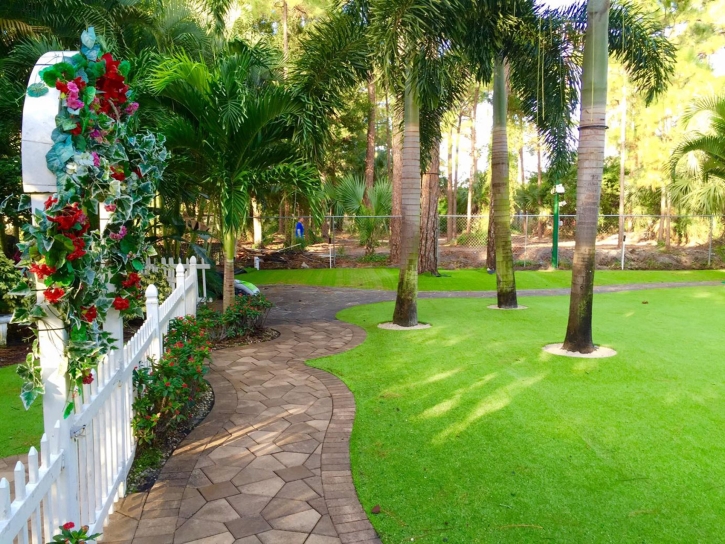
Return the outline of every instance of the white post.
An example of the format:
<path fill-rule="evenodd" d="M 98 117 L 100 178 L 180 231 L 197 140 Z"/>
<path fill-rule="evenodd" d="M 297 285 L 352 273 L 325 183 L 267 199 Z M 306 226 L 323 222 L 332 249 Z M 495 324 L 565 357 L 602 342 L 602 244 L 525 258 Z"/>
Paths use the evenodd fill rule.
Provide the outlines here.
<path fill-rule="evenodd" d="M 159 308 L 158 289 L 154 284 L 150 284 L 145 291 L 146 305 L 146 319 L 153 323 L 154 333 L 149 352 L 156 362 L 159 360 L 163 352 L 163 337 L 160 325 L 159 316 Z"/>
<path fill-rule="evenodd" d="M 111 307 L 107 312 L 106 318 L 103 324 L 103 330 L 111 334 L 116 350 L 109 352 L 108 357 L 109 369 L 121 368 L 124 364 L 123 357 L 123 320 L 119 311 Z M 110 219 L 111 212 L 108 212 L 102 204 L 99 207 L 99 230 L 102 235 Z M 112 371 L 107 374 L 110 377 L 113 373 Z M 112 287 L 109 283 L 109 292 Z M 111 291 L 109 295 L 114 295 Z"/>
<path fill-rule="evenodd" d="M 189 260 L 189 265 L 188 276 L 191 281 L 192 288 L 190 288 L 186 294 L 186 315 L 196 315 L 196 310 L 198 299 L 198 290 L 197 267 L 197 260 L 195 256 L 192 256 Z"/>
<path fill-rule="evenodd" d="M 184 317 L 186 310 L 186 298 L 187 300 L 185 285 L 185 271 L 184 266 L 180 261 L 176 267 L 176 276 L 175 289 L 181 289 L 182 300 L 177 306 L 177 310 L 174 317 Z"/>

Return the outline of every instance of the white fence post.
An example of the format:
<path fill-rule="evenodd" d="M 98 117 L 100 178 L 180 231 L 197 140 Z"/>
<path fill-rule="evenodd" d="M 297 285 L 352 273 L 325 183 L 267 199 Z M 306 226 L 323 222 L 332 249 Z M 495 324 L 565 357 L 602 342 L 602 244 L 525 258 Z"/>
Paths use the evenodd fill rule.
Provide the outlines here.
<path fill-rule="evenodd" d="M 192 256 L 189 261 L 188 277 L 190 281 L 190 288 L 185 291 L 186 299 L 185 310 L 187 315 L 195 315 L 198 298 L 197 267 L 197 261 L 195 256 Z"/>
<path fill-rule="evenodd" d="M 156 362 L 159 360 L 163 352 L 163 340 L 159 317 L 159 307 L 158 290 L 155 285 L 150 284 L 145 291 L 146 303 L 146 317 L 153 325 L 154 332 L 149 352 Z"/>
<path fill-rule="evenodd" d="M 179 262 L 176 267 L 176 276 L 175 287 L 181 290 L 182 302 L 178 305 L 178 309 L 174 317 L 184 317 L 186 310 L 186 300 L 187 298 L 185 286 L 185 269 L 183 263 Z"/>

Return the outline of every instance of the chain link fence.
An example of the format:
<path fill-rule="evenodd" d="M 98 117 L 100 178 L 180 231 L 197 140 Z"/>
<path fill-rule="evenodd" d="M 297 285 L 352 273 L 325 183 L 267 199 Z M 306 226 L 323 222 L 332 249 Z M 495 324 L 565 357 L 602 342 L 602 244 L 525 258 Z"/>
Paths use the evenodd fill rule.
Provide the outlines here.
<path fill-rule="evenodd" d="M 262 219 L 262 244 L 255 244 L 250 231 L 247 240 L 240 244 L 241 253 L 252 266 L 254 256 L 261 258 L 265 268 L 388 266 L 390 226 L 395 216 L 327 216 L 321 221 L 314 221 L 310 216 L 297 217 L 266 217 Z M 652 269 L 681 269 L 722 267 L 725 256 L 725 216 L 661 215 L 624 215 L 625 241 L 623 249 L 618 243 L 619 215 L 602 215 L 599 219 L 599 233 L 597 241 L 597 268 Z M 439 216 L 438 243 L 439 266 L 444 269 L 485 267 L 489 215 L 471 215 Z M 548 268 L 551 262 L 554 218 L 550 215 L 515 214 L 511 219 L 512 243 L 516 267 L 520 269 L 535 269 Z M 570 268 L 573 256 L 576 219 L 575 215 L 559 215 L 559 268 Z M 298 221 L 304 226 L 304 236 L 299 237 L 295 231 Z"/>

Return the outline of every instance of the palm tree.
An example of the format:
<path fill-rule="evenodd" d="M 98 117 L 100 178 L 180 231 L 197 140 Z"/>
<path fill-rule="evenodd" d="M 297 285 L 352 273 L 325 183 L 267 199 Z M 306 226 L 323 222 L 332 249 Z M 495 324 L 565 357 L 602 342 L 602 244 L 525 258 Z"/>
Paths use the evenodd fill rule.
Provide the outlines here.
<path fill-rule="evenodd" d="M 645 92 L 645 100 L 647 104 L 664 90 L 673 71 L 674 49 L 652 19 L 645 17 L 637 10 L 626 4 L 617 7 L 612 15 L 609 9 L 609 0 L 590 0 L 587 4 L 582 76 L 582 97 L 579 133 L 577 179 L 577 220 L 568 324 L 563 349 L 581 353 L 590 353 L 596 349 L 592 337 L 592 316 L 596 237 L 602 180 L 606 123 L 607 75 L 610 42 L 624 63 L 636 87 Z M 570 10 L 570 15 L 579 14 L 573 20 L 581 22 L 581 5 Z M 610 36 L 610 19 L 619 17 L 619 23 L 611 26 L 619 31 Z"/>
<path fill-rule="evenodd" d="M 687 109 L 682 121 L 687 125 L 694 117 L 707 116 L 709 124 L 707 131 L 695 130 L 686 135 L 674 150 L 670 159 L 670 167 L 672 176 L 669 191 L 675 203 L 686 207 L 696 213 L 713 214 L 722 214 L 725 210 L 725 94 L 698 99 Z"/>
<path fill-rule="evenodd" d="M 280 81 L 275 79 L 274 53 L 262 46 L 250 47 L 237 41 L 233 50 L 222 51 L 211 65 L 193 60 L 183 53 L 161 58 L 150 78 L 150 88 L 168 108 L 168 118 L 164 125 L 168 148 L 194 157 L 205 173 L 204 184 L 214 197 L 212 204 L 225 257 L 223 294 L 225 308 L 231 304 L 234 294 L 234 266 L 237 238 L 246 219 L 251 199 L 257 197 L 276 181 L 287 179 L 312 194 L 320 183 L 315 170 L 305 163 L 300 148 L 293 143 L 295 128 L 293 123 L 303 112 L 303 106 L 297 96 Z"/>

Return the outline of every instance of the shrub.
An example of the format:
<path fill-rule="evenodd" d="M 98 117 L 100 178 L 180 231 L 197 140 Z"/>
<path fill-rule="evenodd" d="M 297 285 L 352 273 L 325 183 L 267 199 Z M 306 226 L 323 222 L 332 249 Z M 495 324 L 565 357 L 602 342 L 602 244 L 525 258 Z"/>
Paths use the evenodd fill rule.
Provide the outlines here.
<path fill-rule="evenodd" d="M 197 312 L 197 320 L 210 339 L 219 340 L 242 337 L 263 328 L 272 305 L 261 293 L 254 296 L 236 296 L 229 308 L 223 312 L 218 312 L 207 306 L 200 306 Z"/>
<path fill-rule="evenodd" d="M 22 278 L 21 272 L 16 268 L 10 259 L 8 259 L 0 250 L 0 314 L 4 314 L 11 313 L 14 308 L 18 306 L 18 299 L 7 295 L 7 293 L 16 287 L 20 282 Z"/>
<path fill-rule="evenodd" d="M 144 294 L 146 289 L 150 284 L 154 284 L 157 287 L 158 293 L 159 304 L 162 304 L 167 298 L 171 294 L 172 290 L 165 271 L 161 269 L 155 271 L 145 270 L 141 276 L 140 287 L 139 291 Z"/>
<path fill-rule="evenodd" d="M 158 436 L 186 421 L 200 393 L 208 387 L 204 379 L 207 370 L 205 363 L 209 360 L 210 346 L 205 330 L 194 317 L 189 316 L 172 320 L 165 338 L 165 351 L 159 361 L 150 361 L 149 365 L 134 370 L 134 385 L 138 396 L 133 404 L 134 411 L 133 426 L 136 437 L 141 444 L 153 446 Z"/>

